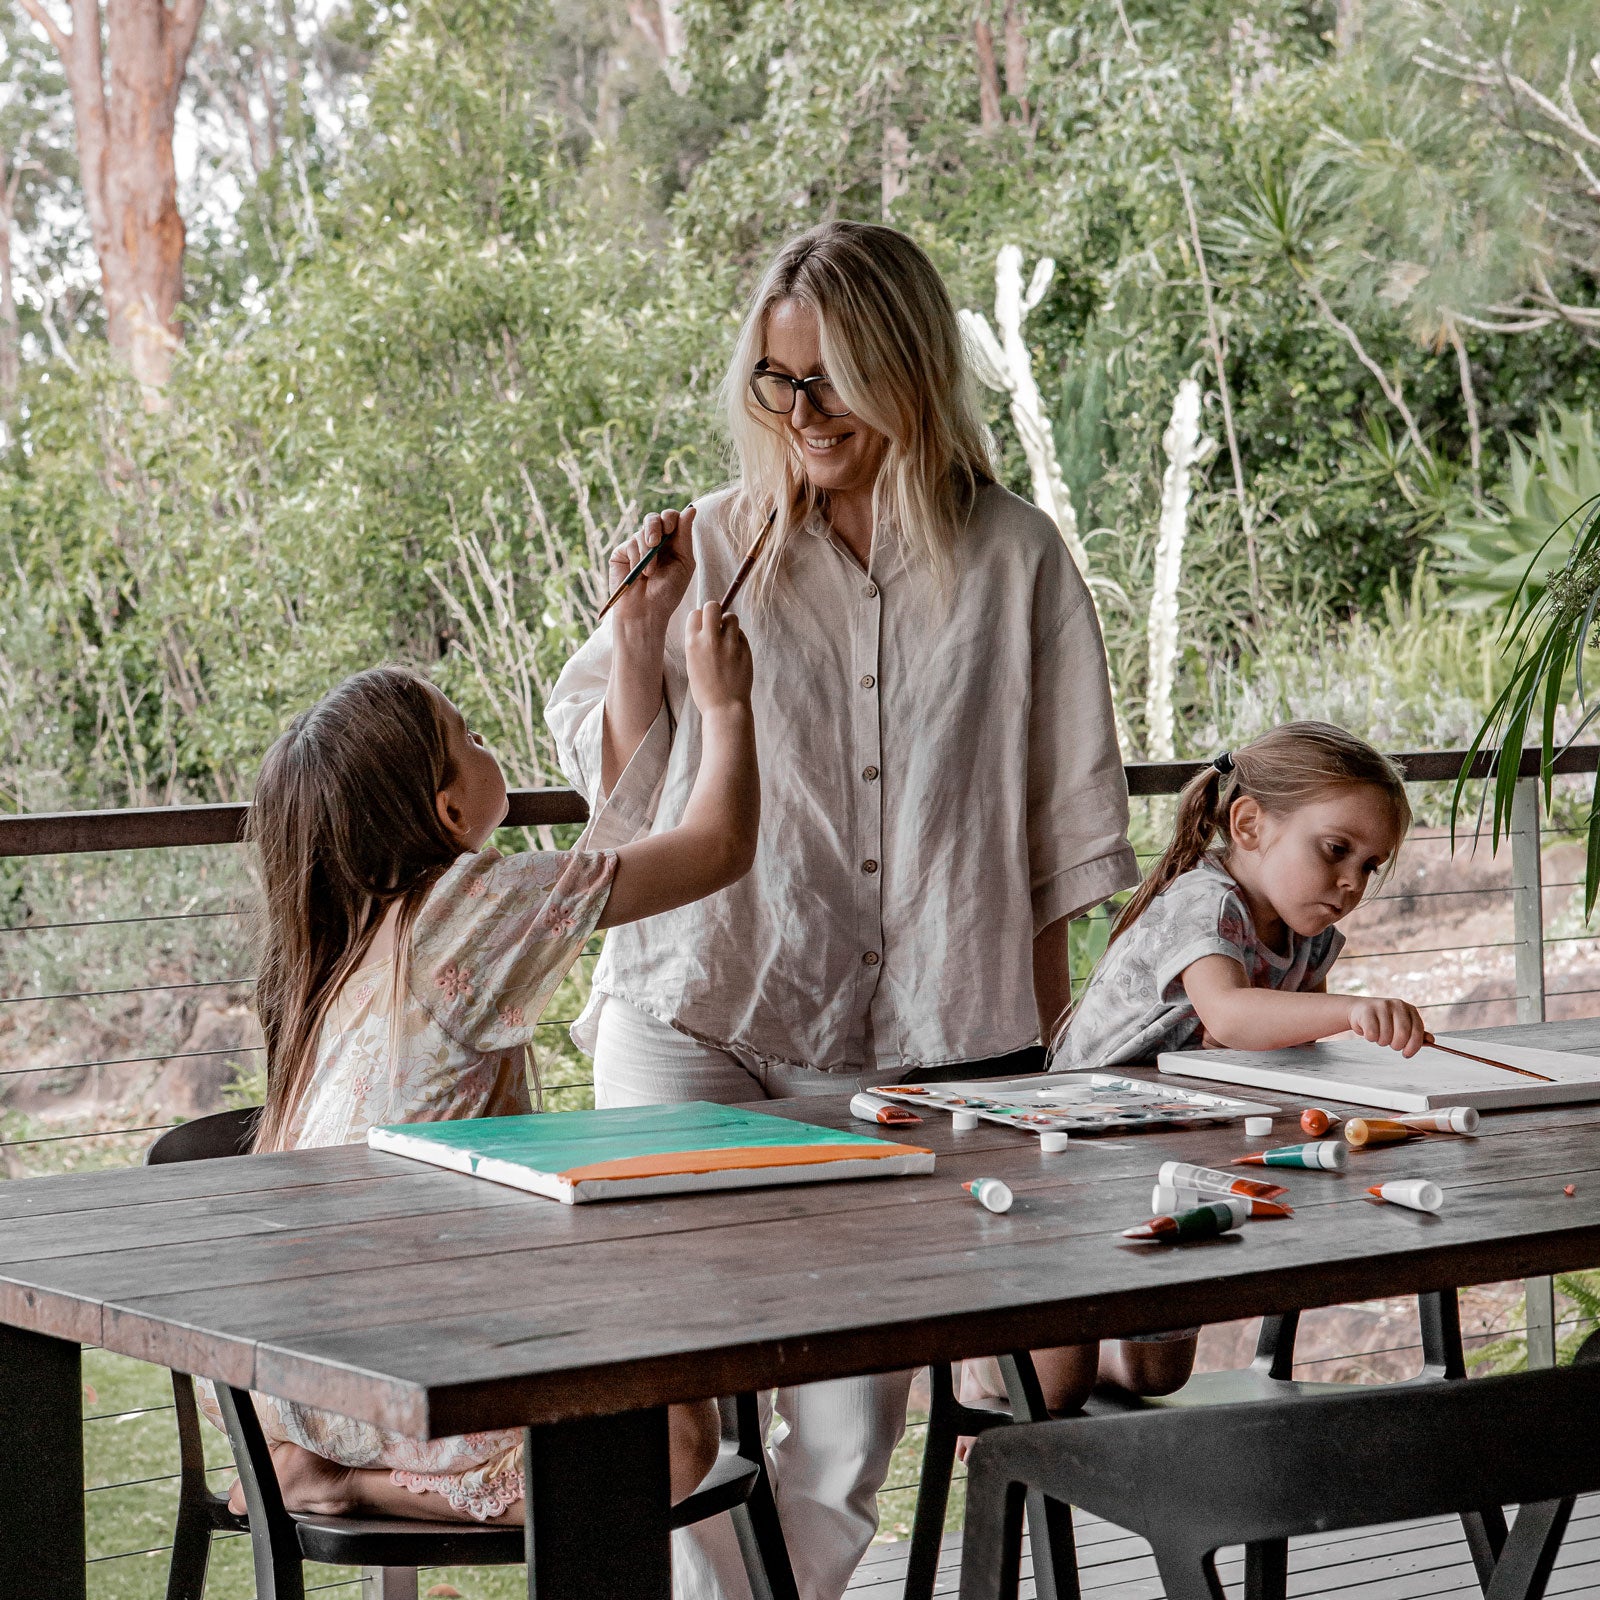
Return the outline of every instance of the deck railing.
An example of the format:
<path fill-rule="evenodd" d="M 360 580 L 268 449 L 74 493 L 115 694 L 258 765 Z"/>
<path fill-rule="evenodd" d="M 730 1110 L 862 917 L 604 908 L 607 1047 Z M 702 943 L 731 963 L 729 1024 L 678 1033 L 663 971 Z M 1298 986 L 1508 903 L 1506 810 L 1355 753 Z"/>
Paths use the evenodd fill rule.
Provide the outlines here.
<path fill-rule="evenodd" d="M 259 1060 L 259 1045 L 243 1038 L 161 1037 L 163 1002 L 222 995 L 240 1012 L 251 974 L 242 921 L 251 888 L 239 846 L 248 810 L 242 803 L 0 817 L 0 1157 L 12 1173 L 137 1161 L 149 1138 L 176 1119 L 176 1098 L 110 1125 L 82 1128 L 41 1100 L 48 1085 L 70 1105 L 86 1081 L 102 1088 L 162 1065 L 178 1084 L 208 1073 L 214 1093 L 220 1067 Z M 1353 947 L 1345 962 L 1358 977 L 1363 963 L 1471 957 L 1481 968 L 1468 993 L 1434 995 L 1426 1008 L 1441 1024 L 1470 1005 L 1475 1021 L 1539 1021 L 1553 1004 L 1569 1016 L 1594 1011 L 1600 982 L 1547 986 L 1547 953 L 1591 938 L 1571 910 L 1581 865 L 1546 876 L 1546 856 L 1561 830 L 1540 825 L 1538 752 L 1523 755 L 1505 867 L 1495 881 L 1466 887 L 1428 866 L 1415 885 L 1380 890 L 1362 913 L 1384 930 L 1374 949 Z M 121 1598 L 161 1594 L 175 1463 L 153 1435 L 131 1451 L 116 1442 L 165 1427 L 159 1373 L 141 1382 L 133 1364 L 105 1356 L 89 1363 L 85 1415 L 96 1570 L 127 1574 L 105 1590 Z M 1501 925 L 1493 936 L 1466 943 L 1416 945 L 1402 936 L 1408 921 L 1432 902 L 1495 912 Z M 545 830 L 582 824 L 588 814 L 583 798 L 568 789 L 513 791 L 506 826 Z M 590 1089 L 585 1064 L 564 1046 L 562 1014 L 541 1023 L 545 1060 L 559 1057 L 551 1104 L 583 1104 Z M 1202 762 L 1130 763 L 1126 773 L 1133 802 L 1167 805 Z M 1554 1296 L 1548 1279 L 1527 1284 L 1527 1338 L 1531 1363 L 1553 1362 L 1557 1331 Z M 1409 784 L 1453 785 L 1465 759 L 1463 751 L 1400 754 Z M 59 1036 L 122 1042 L 31 1059 L 38 1010 L 60 1020 Z M 915 1425 L 885 1494 L 886 1523 L 900 1524 L 916 1478 L 910 1464 L 920 1430 Z M 212 1595 L 251 1594 L 243 1545 L 220 1553 Z M 1600 746 L 1565 751 L 1554 767 L 1558 775 L 1594 774 Z M 1407 852 L 1432 851 L 1450 871 L 1450 840 L 1436 830 L 1414 839 Z M 87 1097 L 91 1105 L 131 1103 L 114 1089 Z M 228 1471 L 220 1434 L 214 1443 L 218 1473 Z M 118 882 L 134 878 L 154 886 L 119 891 Z M 359 1577 L 326 1586 L 354 1593 Z M 181 899 L 156 903 L 176 883 Z"/>

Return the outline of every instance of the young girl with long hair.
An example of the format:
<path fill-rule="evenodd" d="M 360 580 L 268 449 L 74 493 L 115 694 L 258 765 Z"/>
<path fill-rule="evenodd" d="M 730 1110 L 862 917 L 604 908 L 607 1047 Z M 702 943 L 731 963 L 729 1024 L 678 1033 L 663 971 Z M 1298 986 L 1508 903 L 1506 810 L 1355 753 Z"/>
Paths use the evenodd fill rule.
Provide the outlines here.
<path fill-rule="evenodd" d="M 1425 1024 L 1416 1008 L 1404 1000 L 1328 993 L 1327 978 L 1345 940 L 1336 926 L 1359 906 L 1369 884 L 1391 864 L 1412 820 L 1402 774 L 1394 763 L 1357 737 L 1331 724 L 1305 721 L 1283 725 L 1208 764 L 1181 792 L 1172 842 L 1117 917 L 1109 945 L 1073 1014 L 1054 1042 L 1053 1071 L 1152 1061 L 1160 1052 L 1208 1047 L 1271 1051 L 1348 1031 L 1411 1057 L 1425 1042 Z M 1076 1410 L 1098 1377 L 1148 1395 L 1181 1387 L 1192 1368 L 1198 1329 L 1115 1342 L 1102 1358 L 1096 1343 L 1034 1352 L 1051 1409 Z M 979 1373 L 967 1387 L 995 1388 L 995 1375 Z"/>
<path fill-rule="evenodd" d="M 540 1012 L 592 930 L 657 914 L 722 889 L 749 870 L 759 829 L 759 790 L 750 702 L 751 655 L 738 623 L 711 604 L 687 617 L 685 659 L 701 728 L 698 774 L 678 827 L 604 851 L 530 852 L 504 857 L 486 845 L 508 809 L 500 765 L 454 706 L 420 674 L 392 666 L 356 674 L 297 717 L 264 758 L 249 819 L 266 895 L 265 944 L 256 998 L 267 1051 L 268 1091 L 255 1146 L 263 1152 L 361 1141 L 372 1124 L 525 1113 L 532 1110 L 526 1075 L 527 1050 Z M 523 1511 L 520 1429 L 417 1443 L 364 1423 L 261 1396 L 256 1399 L 288 1505 L 306 1511 L 519 1522 Z M 708 1402 L 670 1408 L 673 1494 L 685 1494 L 708 1470 L 718 1445 L 715 1408 Z"/>

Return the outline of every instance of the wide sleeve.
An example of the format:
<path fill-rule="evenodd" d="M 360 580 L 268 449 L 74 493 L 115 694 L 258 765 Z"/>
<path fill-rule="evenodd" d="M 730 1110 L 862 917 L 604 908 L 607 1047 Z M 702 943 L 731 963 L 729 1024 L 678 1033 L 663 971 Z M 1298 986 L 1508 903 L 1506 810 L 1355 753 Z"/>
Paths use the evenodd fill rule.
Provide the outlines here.
<path fill-rule="evenodd" d="M 602 776 L 604 704 L 614 645 L 613 621 L 607 618 L 562 669 L 544 712 L 563 774 L 589 801 L 592 816 L 580 843 L 584 849 L 604 849 L 628 842 L 651 827 L 665 780 L 675 728 L 670 706 L 682 701 L 676 683 L 686 684 L 682 646 L 683 617 L 675 615 L 669 627 L 664 663 L 667 686 L 660 711 L 611 792 L 605 793 Z"/>
<path fill-rule="evenodd" d="M 1107 664 L 1096 615 L 1087 588 L 1063 547 L 1048 558 L 1040 575 L 1031 663 L 1027 819 L 1034 934 L 1061 918 L 1078 915 L 1139 880 L 1137 861 L 1127 838 L 1129 796 L 1116 734 Z"/>
<path fill-rule="evenodd" d="M 434 887 L 413 925 L 408 973 L 412 994 L 449 1037 L 464 1047 L 484 1054 L 529 1043 L 540 1014 L 598 922 L 612 887 L 616 857 L 611 852 L 528 852 L 506 857 L 490 849 L 462 857 Z"/>
<path fill-rule="evenodd" d="M 1193 963 L 1211 954 L 1233 959 L 1248 975 L 1253 938 L 1249 917 L 1234 887 L 1201 869 L 1179 877 L 1154 901 L 1134 926 L 1145 933 L 1152 951 L 1156 991 L 1164 1002 L 1179 992 L 1182 973 Z"/>

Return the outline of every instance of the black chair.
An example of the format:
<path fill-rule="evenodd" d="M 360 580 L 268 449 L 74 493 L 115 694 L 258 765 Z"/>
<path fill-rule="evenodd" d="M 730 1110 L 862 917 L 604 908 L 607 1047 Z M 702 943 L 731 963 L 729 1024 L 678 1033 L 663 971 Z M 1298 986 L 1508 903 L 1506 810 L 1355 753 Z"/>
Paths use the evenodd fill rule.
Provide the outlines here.
<path fill-rule="evenodd" d="M 930 1368 L 930 1408 L 921 1480 L 908 1559 L 904 1600 L 932 1600 L 958 1436 L 983 1434 L 1013 1422 L 1043 1422 L 1049 1418 L 1030 1356 L 1021 1351 L 1000 1359 L 1010 1406 L 964 1406 L 955 1396 L 951 1367 L 940 1365 Z M 1167 1397 L 1145 1398 L 1102 1387 L 1085 1407 L 1087 1415 L 1239 1404 L 1257 1400 L 1296 1401 L 1340 1392 L 1359 1386 L 1294 1380 L 1292 1374 L 1299 1313 L 1264 1318 L 1254 1359 L 1248 1368 L 1195 1375 L 1181 1390 Z M 1029 1525 L 1034 1531 L 1034 1567 L 1040 1600 L 1066 1600 L 1077 1592 L 1070 1506 L 1035 1491 L 1028 1496 Z M 1424 1367 L 1418 1376 L 1386 1387 L 1393 1389 L 1462 1379 L 1466 1376 L 1455 1290 L 1418 1297 Z M 1287 1582 L 1287 1543 L 1279 1541 L 1247 1548 L 1246 1600 L 1284 1600 Z M 1505 1538 L 1505 1518 L 1494 1510 L 1465 1515 L 1462 1523 L 1481 1583 L 1486 1588 Z"/>
<path fill-rule="evenodd" d="M 290 1514 L 284 1506 L 267 1443 L 248 1392 L 218 1384 L 216 1394 L 245 1496 L 247 1516 L 237 1516 L 207 1482 L 198 1408 L 191 1376 L 172 1373 L 180 1447 L 180 1492 L 166 1600 L 202 1600 L 212 1537 L 217 1531 L 248 1531 L 252 1540 L 257 1600 L 304 1600 L 303 1562 L 361 1567 L 371 1582 L 367 1591 L 375 1600 L 416 1600 L 418 1568 L 459 1565 L 514 1565 L 525 1561 L 525 1529 L 468 1523 Z M 730 1512 L 755 1600 L 799 1600 L 768 1477 L 755 1396 L 742 1395 L 719 1401 L 723 1437 L 717 1461 L 699 1488 L 671 1508 L 670 1526 L 680 1529 L 724 1512 Z M 163 1133 L 146 1152 L 146 1165 L 249 1155 L 254 1133 L 254 1107 L 206 1116 Z"/>
<path fill-rule="evenodd" d="M 995 1430 L 977 1440 L 970 1456 L 960 1600 L 1017 1600 L 1024 1501 L 1031 1494 L 1074 1504 L 1144 1537 L 1152 1547 L 1167 1600 L 1225 1600 L 1214 1559 L 1220 1547 L 1286 1543 L 1290 1537 L 1515 1504 L 1521 1508 L 1486 1585 L 1487 1600 L 1541 1600 L 1577 1495 L 1600 1489 L 1600 1452 L 1593 1446 L 1600 1420 L 1600 1366 L 1587 1348 L 1576 1368 L 1470 1382 L 1364 1387 L 1347 1393 L 1203 1408 L 1153 1408 L 1116 1417 L 1076 1418 Z"/>

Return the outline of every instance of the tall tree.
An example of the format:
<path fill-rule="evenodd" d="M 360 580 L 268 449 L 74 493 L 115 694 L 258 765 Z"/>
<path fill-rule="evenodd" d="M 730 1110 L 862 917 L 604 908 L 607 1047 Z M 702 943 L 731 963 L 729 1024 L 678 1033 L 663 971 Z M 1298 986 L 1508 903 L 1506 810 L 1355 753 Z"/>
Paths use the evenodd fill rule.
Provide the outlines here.
<path fill-rule="evenodd" d="M 108 337 L 114 347 L 126 353 L 135 376 L 148 387 L 165 383 L 178 334 L 175 312 L 181 298 L 185 228 L 178 206 L 173 146 L 174 119 L 187 61 L 203 12 L 202 0 L 70 0 L 70 27 L 53 16 L 42 0 L 19 0 L 24 10 L 44 31 L 60 57 L 72 98 L 83 198 L 100 267 Z"/>
<path fill-rule="evenodd" d="M 0 410 L 9 409 L 16 396 L 26 331 L 26 307 L 18 292 L 18 276 L 41 276 L 41 259 L 52 256 L 50 216 L 71 186 L 75 166 L 71 153 L 71 114 L 63 74 L 51 51 L 20 13 L 0 12 Z M 46 307 L 38 307 L 42 314 L 33 331 L 55 332 Z"/>

